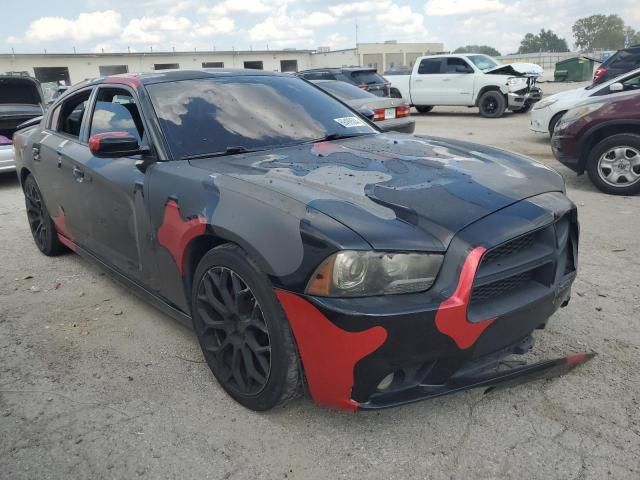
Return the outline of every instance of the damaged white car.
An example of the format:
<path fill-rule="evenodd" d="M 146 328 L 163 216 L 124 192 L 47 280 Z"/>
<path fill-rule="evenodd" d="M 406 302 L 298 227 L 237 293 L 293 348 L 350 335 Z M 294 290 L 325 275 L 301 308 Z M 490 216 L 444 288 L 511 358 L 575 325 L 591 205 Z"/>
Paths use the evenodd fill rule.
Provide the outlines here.
<path fill-rule="evenodd" d="M 478 107 L 481 115 L 487 118 L 497 118 L 502 116 L 506 110 L 521 113 L 527 112 L 533 104 L 541 99 L 542 92 L 536 85 L 536 81 L 544 71 L 539 65 L 523 63 L 501 65 L 489 56 L 481 54 L 446 54 L 420 57 L 416 60 L 411 75 L 394 75 L 392 85 L 400 91 L 404 99 L 422 113 L 430 112 L 434 106 L 459 106 Z"/>

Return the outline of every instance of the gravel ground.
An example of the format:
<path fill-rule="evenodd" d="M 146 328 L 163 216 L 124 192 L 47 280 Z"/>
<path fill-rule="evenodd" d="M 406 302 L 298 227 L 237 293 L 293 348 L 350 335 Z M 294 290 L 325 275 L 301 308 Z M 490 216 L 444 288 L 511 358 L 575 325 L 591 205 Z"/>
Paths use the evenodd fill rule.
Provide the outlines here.
<path fill-rule="evenodd" d="M 537 332 L 536 356 L 548 357 L 592 349 L 600 354 L 595 360 L 564 377 L 494 391 L 490 394 L 474 391 L 376 413 L 345 414 L 318 408 L 306 397 L 270 413 L 252 413 L 232 401 L 215 382 L 202 357 L 194 334 L 122 289 L 94 266 L 72 254 L 52 259 L 39 255 L 28 231 L 21 192 L 13 175 L 0 176 L 0 236 L 4 242 L 0 262 L 0 479 L 240 478 L 291 479 L 336 478 L 400 479 L 417 478 L 637 479 L 640 475 L 640 333 L 640 275 L 638 256 L 640 198 L 611 197 L 598 193 L 585 177 L 577 177 L 552 159 L 547 138 L 527 131 L 528 115 L 511 114 L 497 120 L 480 119 L 475 110 L 437 108 L 431 115 L 416 115 L 417 132 L 482 142 L 526 154 L 560 169 L 567 180 L 569 197 L 579 205 L 582 227 L 580 270 L 571 304 L 557 313 L 545 331 Z M 557 85 L 544 85 L 546 91 L 558 90 Z"/>

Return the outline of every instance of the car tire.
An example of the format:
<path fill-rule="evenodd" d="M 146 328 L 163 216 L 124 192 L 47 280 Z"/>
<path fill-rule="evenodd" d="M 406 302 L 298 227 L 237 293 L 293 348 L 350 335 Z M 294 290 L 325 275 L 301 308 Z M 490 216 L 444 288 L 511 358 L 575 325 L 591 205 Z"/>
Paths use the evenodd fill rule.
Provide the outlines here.
<path fill-rule="evenodd" d="M 608 137 L 596 144 L 589 155 L 586 166 L 589 177 L 595 186 L 604 193 L 616 195 L 633 195 L 640 192 L 640 135 L 634 134 L 617 134 Z"/>
<path fill-rule="evenodd" d="M 200 261 L 195 273 L 191 301 L 193 325 L 206 361 L 215 377 L 226 392 L 239 403 L 252 410 L 264 411 L 291 400 L 300 394 L 303 375 L 294 340 L 287 318 L 274 293 L 273 287 L 268 277 L 245 251 L 236 245 L 225 244 L 209 251 Z"/>
<path fill-rule="evenodd" d="M 506 109 L 506 100 L 504 95 L 498 91 L 493 90 L 484 93 L 480 98 L 478 102 L 480 113 L 484 118 L 498 118 L 502 116 Z"/>
<path fill-rule="evenodd" d="M 550 119 L 548 130 L 549 128 L 549 136 L 552 137 L 556 126 L 562 117 L 566 112 L 567 111 L 563 111 L 558 113 L 557 113 Z"/>
<path fill-rule="evenodd" d="M 56 256 L 62 253 L 65 249 L 64 245 L 60 242 L 55 225 L 44 203 L 43 197 L 35 179 L 32 174 L 28 174 L 23 184 L 23 190 L 25 197 L 25 203 L 29 225 L 35 243 L 38 249 L 46 256 Z"/>
<path fill-rule="evenodd" d="M 420 113 L 428 113 L 432 111 L 434 107 L 432 106 L 415 106 L 416 110 Z"/>

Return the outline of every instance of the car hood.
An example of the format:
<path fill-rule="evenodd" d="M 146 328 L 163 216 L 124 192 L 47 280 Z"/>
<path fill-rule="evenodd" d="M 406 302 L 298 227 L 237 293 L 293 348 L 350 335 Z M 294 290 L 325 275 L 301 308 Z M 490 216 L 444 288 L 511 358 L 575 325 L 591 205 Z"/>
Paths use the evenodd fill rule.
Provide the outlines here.
<path fill-rule="evenodd" d="M 511 64 L 500 65 L 486 71 L 485 73 L 490 74 L 512 75 L 517 76 L 541 76 L 544 72 L 543 68 L 536 64 L 528 63 L 515 63 Z"/>
<path fill-rule="evenodd" d="M 391 133 L 370 135 L 351 139 L 303 145 L 236 156 L 191 161 L 192 165 L 214 172 L 218 175 L 226 175 L 274 190 L 322 212 L 356 231 L 376 249 L 393 249 L 445 251 L 456 232 L 487 215 L 529 197 L 551 191 L 564 191 L 564 181 L 558 173 L 542 164 L 506 151 L 460 141 Z M 253 187 L 247 186 L 246 194 L 250 195 Z"/>
<path fill-rule="evenodd" d="M 563 103 L 568 103 L 577 102 L 589 96 L 594 91 L 587 90 L 583 87 L 578 88 L 557 93 L 548 97 L 546 97 L 542 100 L 555 100 Z"/>

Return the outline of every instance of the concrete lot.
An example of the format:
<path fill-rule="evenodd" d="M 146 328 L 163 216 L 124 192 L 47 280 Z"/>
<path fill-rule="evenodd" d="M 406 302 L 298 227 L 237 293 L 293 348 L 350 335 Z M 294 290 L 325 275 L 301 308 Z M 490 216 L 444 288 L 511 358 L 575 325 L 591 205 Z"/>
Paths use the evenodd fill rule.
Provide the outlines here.
<path fill-rule="evenodd" d="M 547 357 L 588 350 L 600 353 L 594 361 L 564 377 L 490 392 L 474 391 L 386 411 L 352 415 L 321 409 L 305 398 L 270 413 L 256 414 L 234 403 L 217 385 L 203 359 L 194 334 L 142 302 L 79 257 L 71 254 L 49 260 L 38 253 L 29 233 L 20 189 L 12 174 L 0 177 L 0 462 L 0 479 L 93 478 L 212 478 L 278 478 L 459 479 L 476 478 L 579 479 L 637 479 L 640 475 L 640 263 L 638 259 L 640 198 L 611 197 L 598 193 L 585 177 L 577 177 L 552 159 L 547 138 L 527 131 L 528 115 L 509 115 L 497 120 L 482 120 L 475 110 L 437 108 L 432 114 L 417 116 L 417 132 L 462 138 L 524 153 L 559 169 L 567 178 L 569 195 L 579 206 L 582 225 L 580 271 L 571 305 L 557 313 L 546 330 L 537 333 L 536 356 Z"/>

